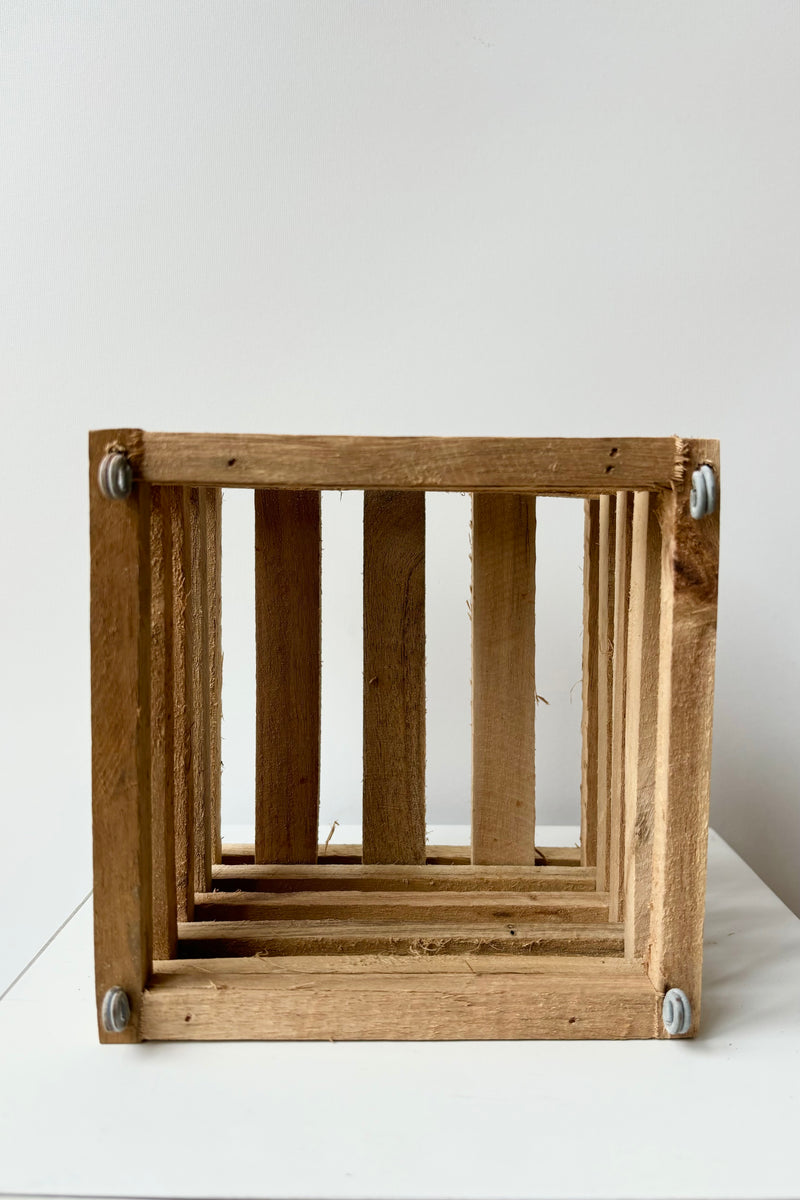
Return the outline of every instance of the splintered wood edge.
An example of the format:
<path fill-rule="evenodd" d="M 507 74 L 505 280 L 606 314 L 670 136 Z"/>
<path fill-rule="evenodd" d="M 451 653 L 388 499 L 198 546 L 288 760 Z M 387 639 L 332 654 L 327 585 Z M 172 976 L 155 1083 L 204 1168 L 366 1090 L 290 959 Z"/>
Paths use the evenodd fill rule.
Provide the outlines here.
<path fill-rule="evenodd" d="M 136 478 L 152 483 L 215 487 L 254 487 L 345 490 L 504 491 L 573 496 L 612 494 L 620 490 L 666 491 L 683 483 L 686 467 L 686 442 L 679 438 L 495 438 L 333 437 L 157 432 L 134 430 L 122 446 L 115 430 L 109 433 L 109 445 L 128 453 Z"/>
<path fill-rule="evenodd" d="M 641 965 L 609 960 L 554 959 L 466 955 L 443 959 L 385 956 L 341 956 L 271 960 L 259 958 L 156 963 L 142 1003 L 142 1037 L 147 1040 L 380 1040 L 652 1039 L 663 1036 L 660 1018 L 661 999 Z"/>

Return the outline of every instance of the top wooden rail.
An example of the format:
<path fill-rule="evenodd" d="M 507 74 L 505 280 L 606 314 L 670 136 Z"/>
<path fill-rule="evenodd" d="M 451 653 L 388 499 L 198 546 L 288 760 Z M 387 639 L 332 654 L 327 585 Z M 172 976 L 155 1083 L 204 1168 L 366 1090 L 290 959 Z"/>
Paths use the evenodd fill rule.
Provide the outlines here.
<path fill-rule="evenodd" d="M 685 471 L 685 444 L 680 438 L 456 438 L 305 436 L 145 432 L 138 430 L 125 431 L 120 445 L 120 430 L 109 432 L 109 446 L 127 451 L 137 479 L 157 485 L 338 490 L 388 490 L 529 492 L 544 495 L 602 495 L 624 490 L 664 491 L 682 483 Z"/>

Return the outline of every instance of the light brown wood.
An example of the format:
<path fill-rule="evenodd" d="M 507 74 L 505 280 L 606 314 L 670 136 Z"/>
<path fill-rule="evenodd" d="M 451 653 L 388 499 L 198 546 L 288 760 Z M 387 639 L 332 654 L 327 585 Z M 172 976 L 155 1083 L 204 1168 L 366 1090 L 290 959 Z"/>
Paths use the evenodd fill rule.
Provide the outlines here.
<path fill-rule="evenodd" d="M 596 498 L 584 501 L 583 610 L 582 674 L 582 700 L 581 805 L 581 860 L 584 865 L 597 865 L 597 800 L 598 778 L 597 766 L 598 744 L 598 633 L 600 500 Z"/>
<path fill-rule="evenodd" d="M 535 860 L 535 553 L 536 517 L 534 496 L 477 494 L 473 496 L 472 529 L 472 861 L 476 864 L 533 864 Z"/>
<path fill-rule="evenodd" d="M 187 490 L 191 552 L 190 595 L 192 693 L 193 698 L 191 732 L 194 809 L 194 888 L 196 892 L 208 891 L 210 884 L 214 837 L 214 815 L 212 803 L 210 720 L 210 671 L 209 652 L 207 489 L 191 488 Z"/>
<path fill-rule="evenodd" d="M 625 802 L 624 794 L 625 778 L 626 684 L 627 680 L 626 663 L 633 508 L 631 496 L 623 491 L 616 496 L 616 519 L 614 625 L 612 706 L 610 819 L 608 886 L 612 921 L 621 920 L 624 895 Z"/>
<path fill-rule="evenodd" d="M 255 494 L 256 665 L 256 857 L 259 862 L 315 863 L 318 843 L 321 694 L 321 511 L 319 492 L 258 490 Z"/>
<path fill-rule="evenodd" d="M 596 892 L 594 868 L 523 867 L 421 866 L 348 865 L 326 864 L 308 866 L 250 864 L 215 866 L 212 880 L 214 891 L 247 891 L 284 892 L 343 889 L 367 891 L 382 891 L 392 889 L 402 892 L 525 891 L 559 891 Z"/>
<path fill-rule="evenodd" d="M 195 901 L 195 921 L 302 921 L 448 923 L 464 925 L 524 922 L 570 924 L 608 924 L 608 895 L 594 892 L 526 892 L 478 891 L 474 892 L 362 891 L 312 891 L 290 893 L 237 892 L 198 894 Z"/>
<path fill-rule="evenodd" d="M 689 469 L 685 483 L 664 499 L 661 512 L 663 534 L 658 718 L 654 812 L 653 871 L 649 973 L 656 989 L 682 987 L 692 1006 L 692 1033 L 696 1032 L 699 1020 L 710 776 L 719 544 L 719 512 L 694 521 L 689 510 L 691 471 L 703 462 L 712 464 L 719 482 L 719 443 L 696 440 L 686 445 Z"/>
<path fill-rule="evenodd" d="M 613 924 L 564 924 L 540 922 L 503 921 L 456 925 L 433 921 L 407 922 L 256 921 L 193 922 L 179 925 L 179 956 L 188 958 L 253 955 L 358 953 L 363 954 L 438 954 L 491 952 L 512 954 L 584 954 L 588 956 L 622 956 L 624 947 L 622 926 Z"/>
<path fill-rule="evenodd" d="M 95 980 L 100 1041 L 136 1042 L 140 1039 L 141 997 L 152 959 L 152 875 L 150 806 L 151 736 L 150 719 L 150 632 L 151 608 L 150 537 L 150 487 L 137 485 L 127 500 L 105 500 L 96 482 L 100 463 L 108 449 L 137 443 L 137 431 L 115 430 L 89 435 L 91 582 L 91 685 Z M 115 985 L 124 989 L 131 1003 L 132 1018 L 124 1033 L 110 1034 L 104 1030 L 98 1013 L 106 991 Z"/>
<path fill-rule="evenodd" d="M 320 437 L 186 433 L 143 433 L 142 450 L 133 457 L 137 473 L 149 482 L 213 486 L 320 489 L 445 490 L 472 492 L 484 490 L 569 495 L 613 493 L 621 489 L 665 490 L 684 477 L 682 443 L 676 438 L 472 438 Z"/>
<path fill-rule="evenodd" d="M 616 499 L 603 496 L 599 499 L 598 572 L 598 671 L 597 694 L 598 720 L 597 749 L 597 870 L 598 887 L 602 890 L 608 887 L 611 822 L 611 791 L 613 668 L 615 578 L 614 563 L 616 540 Z"/>
<path fill-rule="evenodd" d="M 153 927 L 153 955 L 161 960 L 174 957 L 177 938 L 177 923 L 175 867 L 174 800 L 173 628 L 171 527 L 167 496 L 162 488 L 152 488 L 150 548 L 152 589 L 151 616 L 151 796 Z"/>
<path fill-rule="evenodd" d="M 193 915 L 195 822 L 194 817 L 193 722 L 194 706 L 193 683 L 193 626 L 191 618 L 191 576 L 192 560 L 188 488 L 165 488 L 164 495 L 170 520 L 172 556 L 173 698 L 174 748 L 173 768 L 176 890 L 178 920 L 191 920 Z"/>
<path fill-rule="evenodd" d="M 481 954 L 364 955 L 346 954 L 303 956 L 282 955 L 274 958 L 260 956 L 167 960 L 153 962 L 152 985 L 181 988 L 186 980 L 207 986 L 209 977 L 279 975 L 286 978 L 294 977 L 300 982 L 303 976 L 326 974 L 347 976 L 373 974 L 380 976 L 402 974 L 410 976 L 448 974 L 523 976 L 540 981 L 550 976 L 556 979 L 594 976 L 601 979 L 636 980 L 648 979 L 643 965 L 629 963 L 621 957 L 595 957 L 588 963 L 581 955 L 515 955 L 480 953 Z"/>
<path fill-rule="evenodd" d="M 148 1040 L 365 1040 L 528 1039 L 651 1038 L 657 1036 L 658 996 L 643 972 L 619 974 L 607 969 L 614 964 L 594 964 L 580 973 L 553 974 L 548 963 L 546 986 L 534 974 L 480 971 L 470 958 L 461 970 L 363 973 L 302 973 L 302 1003 L 297 995 L 299 976 L 278 971 L 261 974 L 195 973 L 184 976 L 157 976 L 144 996 L 143 1035 Z"/>
<path fill-rule="evenodd" d="M 366 492 L 364 498 L 364 557 L 363 608 L 364 631 L 363 736 L 363 858 L 365 863 L 425 863 L 425 498 L 422 492 Z"/>
<path fill-rule="evenodd" d="M 335 970 L 283 970 L 284 958 L 277 963 L 261 959 L 234 973 L 209 962 L 175 964 L 185 972 L 156 974 L 144 996 L 143 1035 L 148 1040 L 393 1040 L 654 1038 L 658 1029 L 660 999 L 641 968 L 611 961 L 596 961 L 559 970 L 558 960 L 513 958 L 513 970 L 493 956 L 477 957 L 383 959 L 349 972 L 343 957 Z"/>
<path fill-rule="evenodd" d="M 653 810 L 658 691 L 661 537 L 656 504 L 650 504 L 650 494 L 638 492 L 634 500 L 627 656 L 625 771 L 625 894 L 624 915 L 627 956 L 642 959 L 648 945 L 652 863 Z"/>
<path fill-rule="evenodd" d="M 222 691 L 221 596 L 221 570 L 222 494 L 220 489 L 209 488 L 206 492 L 207 572 L 208 655 L 209 677 L 208 715 L 209 729 L 209 782 L 212 835 L 212 858 L 215 863 L 221 862 L 221 747 Z"/>
<path fill-rule="evenodd" d="M 471 848 L 466 846 L 450 846 L 426 844 L 426 865 L 431 866 L 451 865 L 471 866 Z M 582 866 L 579 846 L 563 847 L 537 846 L 536 866 L 566 867 L 570 868 Z M 318 863 L 358 864 L 362 863 L 362 848 L 360 844 L 329 844 L 326 851 L 321 843 L 318 849 Z M 242 844 L 223 842 L 222 862 L 226 864 L 251 863 L 255 861 L 253 844 Z"/>

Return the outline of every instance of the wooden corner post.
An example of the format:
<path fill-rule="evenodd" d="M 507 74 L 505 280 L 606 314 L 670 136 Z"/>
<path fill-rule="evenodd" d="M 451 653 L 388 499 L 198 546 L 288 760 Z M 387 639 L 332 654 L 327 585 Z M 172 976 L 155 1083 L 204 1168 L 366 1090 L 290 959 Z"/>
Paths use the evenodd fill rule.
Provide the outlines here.
<path fill-rule="evenodd" d="M 687 442 L 685 478 L 661 499 L 662 552 L 660 638 L 650 935 L 647 963 L 650 978 L 658 992 L 680 987 L 688 996 L 693 1013 L 689 1034 L 695 1034 L 699 1023 L 709 803 L 719 547 L 719 443 L 708 439 Z M 690 499 L 693 472 L 705 463 L 713 467 L 717 482 L 716 511 L 696 520 L 691 516 Z"/>
<path fill-rule="evenodd" d="M 91 644 L 92 788 L 96 996 L 100 1041 L 134 1042 L 140 1040 L 141 1001 L 151 964 L 152 950 L 150 781 L 150 486 L 136 483 L 127 499 L 106 499 L 99 489 L 98 472 L 102 459 L 110 450 L 124 450 L 134 460 L 140 435 L 133 430 L 112 430 L 90 434 Z M 121 1033 L 108 1033 L 99 1015 L 104 997 L 112 987 L 122 988 L 131 1004 L 131 1019 Z"/>

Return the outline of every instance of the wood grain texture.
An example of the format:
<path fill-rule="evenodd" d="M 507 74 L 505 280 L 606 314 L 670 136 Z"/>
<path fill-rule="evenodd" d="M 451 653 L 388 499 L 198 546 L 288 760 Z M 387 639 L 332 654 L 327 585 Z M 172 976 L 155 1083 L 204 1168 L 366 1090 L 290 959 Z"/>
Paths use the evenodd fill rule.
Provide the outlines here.
<path fill-rule="evenodd" d="M 151 797 L 153 928 L 153 955 L 160 960 L 174 957 L 177 937 L 177 901 L 175 875 L 173 662 L 172 534 L 167 495 L 163 488 L 153 487 L 151 498 L 151 537 L 150 546 L 151 568 Z"/>
<path fill-rule="evenodd" d="M 363 859 L 365 863 L 425 863 L 425 498 L 422 492 L 366 492 L 364 498 L 364 562 L 363 605 L 364 639 L 363 746 Z"/>
<path fill-rule="evenodd" d="M 598 670 L 597 693 L 598 721 L 597 746 L 597 869 L 598 887 L 602 890 L 608 888 L 611 821 L 611 797 L 613 668 L 615 575 L 614 564 L 616 540 L 616 497 L 601 496 L 599 501 L 598 566 Z"/>
<path fill-rule="evenodd" d="M 141 998 L 152 960 L 152 873 L 150 809 L 151 738 L 149 685 L 151 600 L 150 545 L 150 487 L 135 486 L 128 500 L 106 500 L 97 484 L 98 467 L 107 449 L 136 443 L 137 431 L 115 430 L 89 435 L 91 580 L 91 695 L 95 982 L 100 1041 L 134 1042 L 140 1039 Z M 123 987 L 130 1000 L 132 1017 L 122 1034 L 106 1034 L 98 1015 L 104 994 L 113 986 Z"/>
<path fill-rule="evenodd" d="M 595 439 L 356 437 L 323 437 L 182 433 L 143 433 L 141 451 L 133 459 L 137 473 L 148 482 L 229 487 L 255 487 L 301 489 L 449 490 L 471 492 L 486 490 L 569 495 L 613 493 L 621 489 L 665 490 L 684 477 L 682 443 L 676 438 L 603 438 Z"/>
<path fill-rule="evenodd" d="M 692 520 L 689 509 L 691 470 L 704 462 L 714 466 L 719 491 L 719 443 L 699 439 L 686 445 L 690 471 L 683 485 L 663 500 L 661 515 L 663 533 L 660 638 L 660 667 L 654 815 L 652 904 L 648 969 L 656 990 L 679 986 L 688 994 L 692 1007 L 691 1036 L 699 1024 L 710 777 L 719 546 L 719 511 L 700 520 Z"/>
<path fill-rule="evenodd" d="M 651 502 L 649 493 L 636 493 L 634 502 L 627 656 L 625 775 L 625 892 L 624 916 L 627 957 L 642 959 L 648 949 L 652 864 L 653 810 L 655 773 L 659 659 L 659 628 L 661 569 L 661 535 L 656 504 Z"/>
<path fill-rule="evenodd" d="M 197 894 L 195 902 L 195 921 L 300 921 L 444 923 L 466 925 L 524 922 L 542 924 L 607 924 L 609 917 L 608 895 L 594 892 L 453 891 L 312 891 L 290 893 L 236 892 Z"/>
<path fill-rule="evenodd" d="M 361 959 L 349 970 L 346 957 L 336 960 L 337 969 L 281 969 L 287 958 L 276 963 L 261 959 L 236 972 L 202 962 L 174 964 L 185 972 L 156 974 L 144 996 L 143 1033 L 148 1040 L 333 1040 L 342 1039 L 373 1040 L 654 1038 L 659 1025 L 659 997 L 641 968 L 608 961 L 575 964 L 565 959 L 567 969 L 559 969 L 558 960 L 514 958 L 510 969 L 508 956 L 384 959 L 376 964 Z"/>
<path fill-rule="evenodd" d="M 608 889 L 610 897 L 611 916 L 614 921 L 621 920 L 624 892 L 625 801 L 624 795 L 625 783 L 626 689 L 627 678 L 626 664 L 633 511 L 632 497 L 624 491 L 616 496 L 616 528 L 612 711 Z"/>
<path fill-rule="evenodd" d="M 207 488 L 189 488 L 187 492 L 191 554 L 189 619 L 191 623 L 192 717 L 191 722 L 194 813 L 194 888 L 196 892 L 207 891 L 210 885 L 214 838 L 214 818 L 211 789 L 210 685 L 207 536 Z"/>
<path fill-rule="evenodd" d="M 472 859 L 475 864 L 533 864 L 535 860 L 535 551 L 536 523 L 534 496 L 477 494 L 473 496 L 472 525 Z"/>
<path fill-rule="evenodd" d="M 208 641 L 209 691 L 208 702 L 209 744 L 209 786 L 211 814 L 213 863 L 221 862 L 222 847 L 221 832 L 221 782 L 222 654 L 221 630 L 222 494 L 220 489 L 209 488 L 206 492 L 207 573 L 206 578 L 207 587 L 206 598 L 208 621 Z"/>
<path fill-rule="evenodd" d="M 315 863 L 318 841 L 321 697 L 321 509 L 319 492 L 262 490 L 255 491 L 256 721 L 256 857 L 259 862 Z"/>
<path fill-rule="evenodd" d="M 426 844 L 426 862 L 427 866 L 471 866 L 471 847 Z M 576 846 L 564 847 L 537 846 L 536 866 L 575 868 L 581 866 L 580 848 Z M 327 850 L 322 843 L 318 849 L 318 864 L 362 864 L 362 848 L 360 844 L 329 844 Z M 239 864 L 255 862 L 253 844 L 227 843 L 223 844 L 222 864 Z"/>
<path fill-rule="evenodd" d="M 250 864 L 215 866 L 212 879 L 214 891 L 252 891 L 275 892 L 347 890 L 382 891 L 393 889 L 402 892 L 522 891 L 527 892 L 560 891 L 595 892 L 595 873 L 593 868 L 524 867 L 420 866 L 351 865 L 325 864 L 307 866 Z"/>
<path fill-rule="evenodd" d="M 584 865 L 597 865 L 597 800 L 598 778 L 597 766 L 598 744 L 598 635 L 600 500 L 596 498 L 584 502 L 583 606 L 581 760 L 581 860 Z"/>
<path fill-rule="evenodd" d="M 178 957 L 206 957 L 297 954 L 426 954 L 505 953 L 515 956 L 525 954 L 583 954 L 587 956 L 622 956 L 624 948 L 622 925 L 502 921 L 457 924 L 431 921 L 407 922 L 333 922 L 324 920 L 276 921 L 244 920 L 179 924 Z"/>
<path fill-rule="evenodd" d="M 194 842 L 195 838 L 193 753 L 194 675 L 193 624 L 191 618 L 191 581 L 192 559 L 188 489 L 176 487 L 163 490 L 170 521 L 172 554 L 173 686 L 174 756 L 173 762 L 176 890 L 178 920 L 191 920 L 193 914 L 194 890 Z"/>

